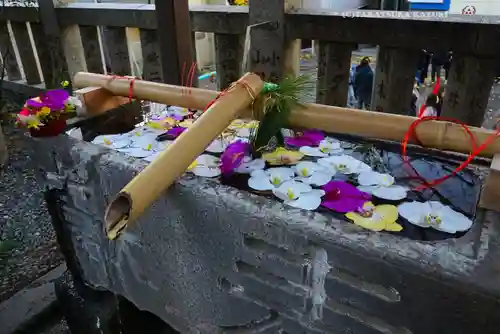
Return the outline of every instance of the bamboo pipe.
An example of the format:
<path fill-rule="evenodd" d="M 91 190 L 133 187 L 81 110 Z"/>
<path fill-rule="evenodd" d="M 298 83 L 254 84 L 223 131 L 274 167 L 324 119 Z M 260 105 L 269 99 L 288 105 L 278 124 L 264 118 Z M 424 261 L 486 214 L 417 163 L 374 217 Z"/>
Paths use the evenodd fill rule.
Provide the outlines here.
<path fill-rule="evenodd" d="M 297 108 L 291 113 L 290 123 L 291 127 L 320 129 L 327 132 L 359 135 L 368 138 L 401 141 L 404 137 L 415 117 L 375 112 L 367 112 L 361 110 L 314 104 L 305 104 L 305 108 Z M 135 98 L 195 109 L 203 109 L 216 96 L 217 92 L 194 88 L 190 89 L 190 94 L 185 92 L 186 88 L 138 80 L 134 84 L 133 94 Z M 471 152 L 470 139 L 459 125 L 449 122 L 429 121 L 418 125 L 416 132 L 422 146 L 465 153 Z M 95 86 L 106 88 L 116 95 L 128 96 L 130 88 L 129 80 L 121 78 L 110 80 L 110 76 L 81 72 L 76 74 L 73 83 L 76 87 Z M 470 126 L 470 130 L 475 137 L 478 143 L 482 143 L 493 131 Z M 486 157 L 491 157 L 495 154 L 500 153 L 500 141 L 493 141 L 480 155 Z M 251 109 L 247 108 L 241 113 L 242 117 L 252 117 Z"/>
<path fill-rule="evenodd" d="M 108 207 L 105 214 L 105 219 L 109 239 L 115 239 L 121 231 L 132 223 L 180 176 L 181 176 L 197 157 L 204 152 L 207 146 L 240 115 L 242 109 L 248 107 L 263 88 L 263 82 L 258 75 L 247 73 L 209 108 L 205 113 L 150 164 L 124 187 Z M 163 94 L 178 97 L 169 90 L 177 91 L 179 87 L 168 86 Z M 147 88 L 141 87 L 141 91 L 147 91 Z M 169 100 L 170 104 L 176 103 Z"/>

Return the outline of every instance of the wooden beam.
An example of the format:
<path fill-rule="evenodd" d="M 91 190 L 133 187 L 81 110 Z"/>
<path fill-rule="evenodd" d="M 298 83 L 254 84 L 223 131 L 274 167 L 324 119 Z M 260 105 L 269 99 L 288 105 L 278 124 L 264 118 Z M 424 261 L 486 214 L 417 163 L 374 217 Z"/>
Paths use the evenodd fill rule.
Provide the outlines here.
<path fill-rule="evenodd" d="M 162 71 L 163 81 L 168 84 L 179 85 L 183 82 L 182 75 L 183 77 L 182 69 L 190 67 L 195 61 L 195 56 L 193 52 L 193 40 L 191 30 L 189 8 L 187 0 L 163 0 L 156 2 L 156 12 L 158 25 L 159 41 L 161 56 Z"/>
<path fill-rule="evenodd" d="M 22 76 L 16 58 L 14 50 L 8 29 L 6 21 L 0 21 L 0 51 L 4 64 L 1 65 L 4 66 L 7 76 L 8 80 L 12 81 L 21 80 Z"/>

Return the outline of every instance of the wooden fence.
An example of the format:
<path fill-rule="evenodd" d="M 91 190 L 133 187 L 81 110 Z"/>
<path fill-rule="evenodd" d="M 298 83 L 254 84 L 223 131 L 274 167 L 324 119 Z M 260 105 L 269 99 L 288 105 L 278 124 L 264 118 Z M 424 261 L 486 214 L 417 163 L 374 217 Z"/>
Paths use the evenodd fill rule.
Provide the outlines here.
<path fill-rule="evenodd" d="M 195 61 L 194 32 L 215 32 L 216 62 L 220 89 L 225 87 L 240 76 L 243 41 L 249 25 L 251 26 L 249 68 L 271 81 L 279 80 L 283 76 L 286 42 L 298 39 L 319 40 L 317 99 L 319 103 L 341 106 L 346 105 L 351 53 L 359 44 L 379 44 L 375 82 L 374 109 L 385 112 L 404 114 L 408 113 L 420 49 L 454 51 L 454 59 L 447 86 L 443 114 L 474 125 L 482 123 L 488 100 L 500 57 L 500 17 L 450 15 L 437 18 L 423 13 L 358 11 L 348 14 L 306 9 L 301 9 L 285 12 L 283 0 L 251 0 L 250 8 L 209 5 L 188 7 L 186 0 L 161 0 L 155 5 L 73 3 L 55 8 L 52 0 L 39 0 L 39 8 L 4 7 L 0 13 L 0 51 L 4 57 L 9 84 L 40 85 L 43 80 L 45 89 L 58 86 L 61 80 L 80 70 L 102 73 L 104 68 L 100 53 L 98 27 L 103 27 L 107 47 L 110 51 L 110 71 L 117 75 L 131 74 L 125 31 L 126 27 L 139 28 L 144 62 L 143 79 L 181 85 L 183 68 Z M 15 40 L 27 82 L 21 82 L 20 67 L 12 50 L 11 37 Z M 36 51 L 34 55 L 25 21 L 30 23 Z M 39 75 L 35 59 L 37 53 L 43 78 Z M 7 21 L 12 28 L 7 30 Z"/>

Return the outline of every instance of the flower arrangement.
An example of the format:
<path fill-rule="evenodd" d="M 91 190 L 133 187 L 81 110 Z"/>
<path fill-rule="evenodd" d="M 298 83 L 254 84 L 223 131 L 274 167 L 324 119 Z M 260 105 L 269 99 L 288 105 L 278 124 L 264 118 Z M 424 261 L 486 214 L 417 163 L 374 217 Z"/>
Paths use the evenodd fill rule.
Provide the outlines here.
<path fill-rule="evenodd" d="M 66 126 L 66 120 L 71 117 L 75 116 L 79 102 L 76 98 L 71 97 L 65 89 L 55 89 L 46 92 L 37 97 L 28 99 L 17 116 L 17 124 L 30 130 L 32 136 L 55 136 L 63 132 Z"/>

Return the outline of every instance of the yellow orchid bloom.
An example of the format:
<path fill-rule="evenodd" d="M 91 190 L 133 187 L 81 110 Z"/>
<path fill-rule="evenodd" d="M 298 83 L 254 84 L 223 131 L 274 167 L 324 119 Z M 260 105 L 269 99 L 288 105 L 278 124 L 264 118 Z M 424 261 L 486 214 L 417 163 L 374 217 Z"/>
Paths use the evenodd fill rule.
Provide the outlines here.
<path fill-rule="evenodd" d="M 372 202 L 366 202 L 363 206 L 363 212 L 350 212 L 345 214 L 346 217 L 351 220 L 354 224 L 366 229 L 373 231 L 387 231 L 398 232 L 403 230 L 402 226 L 396 222 L 398 215 L 398 210 L 396 206 L 392 205 L 382 205 L 374 206 Z"/>
<path fill-rule="evenodd" d="M 262 156 L 263 159 L 271 165 L 292 165 L 296 164 L 304 157 L 303 153 L 296 151 L 291 151 L 286 149 L 282 147 L 278 147 L 275 151 L 268 153 L 264 153 Z"/>
<path fill-rule="evenodd" d="M 39 126 L 42 124 L 36 119 L 28 119 L 26 123 L 27 128 L 29 129 L 33 128 L 34 129 L 39 129 Z"/>
<path fill-rule="evenodd" d="M 248 0 L 235 0 L 234 3 L 235 5 L 239 6 L 243 6 L 248 5 Z"/>
<path fill-rule="evenodd" d="M 150 121 L 146 123 L 146 126 L 153 129 L 160 130 L 167 130 L 171 127 L 169 126 L 165 126 L 164 124 L 157 122 L 154 121 Z"/>

